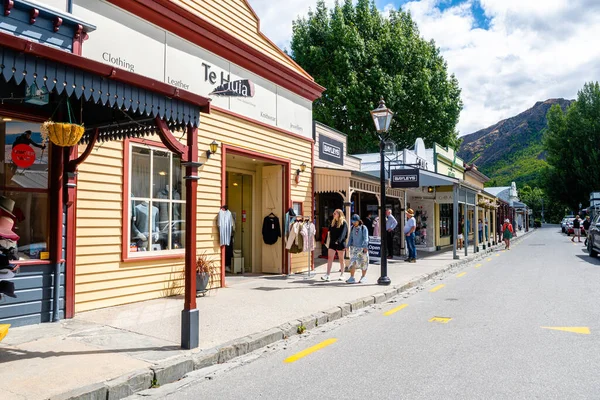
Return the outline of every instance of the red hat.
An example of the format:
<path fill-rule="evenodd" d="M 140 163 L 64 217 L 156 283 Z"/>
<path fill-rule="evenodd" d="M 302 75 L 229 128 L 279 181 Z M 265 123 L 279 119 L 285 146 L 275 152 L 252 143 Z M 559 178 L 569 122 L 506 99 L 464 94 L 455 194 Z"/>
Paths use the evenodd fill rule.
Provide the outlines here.
<path fill-rule="evenodd" d="M 0 238 L 2 238 L 17 241 L 21 238 L 17 234 L 12 231 L 14 225 L 14 221 L 10 217 L 4 216 L 0 216 Z"/>

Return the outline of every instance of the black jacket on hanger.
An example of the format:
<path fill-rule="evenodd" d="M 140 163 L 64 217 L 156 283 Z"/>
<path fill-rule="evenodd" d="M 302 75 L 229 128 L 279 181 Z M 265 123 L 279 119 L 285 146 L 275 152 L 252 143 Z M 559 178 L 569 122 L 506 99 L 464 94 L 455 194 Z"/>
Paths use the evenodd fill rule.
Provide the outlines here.
<path fill-rule="evenodd" d="M 271 245 L 276 243 L 281 235 L 281 229 L 280 225 L 279 218 L 272 213 L 264 218 L 262 230 L 263 239 L 265 244 Z"/>

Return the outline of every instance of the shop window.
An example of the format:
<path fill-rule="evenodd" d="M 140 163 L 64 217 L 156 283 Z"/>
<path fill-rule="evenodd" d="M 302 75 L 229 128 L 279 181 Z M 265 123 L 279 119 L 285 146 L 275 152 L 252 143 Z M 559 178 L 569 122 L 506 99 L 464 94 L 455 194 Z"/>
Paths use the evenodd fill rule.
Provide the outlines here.
<path fill-rule="evenodd" d="M 183 182 L 183 171 L 179 157 L 168 151 L 143 145 L 131 144 L 129 180 L 130 193 L 129 210 L 129 254 L 134 255 L 149 252 L 156 252 L 171 251 L 184 248 L 185 238 L 185 186 Z"/>
<path fill-rule="evenodd" d="M 447 237 L 452 235 L 453 225 L 452 227 L 453 209 L 453 204 L 440 204 L 440 237 Z"/>
<path fill-rule="evenodd" d="M 8 199 L 3 199 L 2 203 L 4 207 L 12 207 L 12 217 L 3 210 L 0 215 L 4 233 L 9 233 L 12 225 L 12 231 L 19 237 L 17 241 L 8 240 L 4 237 L 0 237 L 0 250 L 14 254 L 21 260 L 49 258 L 48 247 L 48 176 L 49 171 L 48 150 L 45 146 L 40 131 L 40 124 L 23 121 L 19 121 L 6 117 L 0 117 L 0 142 L 4 149 L 1 155 L 2 164 L 0 180 L 0 195 Z"/>

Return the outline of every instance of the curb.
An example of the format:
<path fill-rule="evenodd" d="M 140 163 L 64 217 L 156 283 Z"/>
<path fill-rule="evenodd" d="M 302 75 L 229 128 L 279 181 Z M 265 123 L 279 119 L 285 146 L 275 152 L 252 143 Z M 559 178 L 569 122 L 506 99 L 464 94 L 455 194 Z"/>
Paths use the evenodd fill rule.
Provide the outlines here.
<path fill-rule="evenodd" d="M 293 320 L 281 325 L 262 332 L 254 333 L 210 349 L 192 352 L 116 378 L 105 382 L 92 384 L 55 396 L 50 397 L 49 400 L 119 400 L 144 390 L 178 381 L 191 372 L 226 362 L 234 358 L 241 356 L 279 341 L 334 321 L 368 306 L 383 303 L 397 295 L 457 268 L 482 258 L 502 247 L 502 242 L 479 252 L 457 260 L 435 271 L 423 275 L 404 284 L 395 286 L 388 290 L 341 304 L 335 307 Z M 512 243 L 517 243 L 534 231 L 519 235 Z"/>

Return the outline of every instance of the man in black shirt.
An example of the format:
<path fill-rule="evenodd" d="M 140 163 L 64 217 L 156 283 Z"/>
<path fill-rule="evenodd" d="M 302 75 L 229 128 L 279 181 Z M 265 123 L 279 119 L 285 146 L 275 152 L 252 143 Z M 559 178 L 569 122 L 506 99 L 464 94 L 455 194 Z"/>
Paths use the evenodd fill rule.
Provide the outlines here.
<path fill-rule="evenodd" d="M 591 222 L 589 214 L 585 219 L 583 223 L 584 230 L 586 235 L 585 243 L 583 243 L 587 246 L 588 237 L 589 229 L 591 225 Z"/>
<path fill-rule="evenodd" d="M 573 221 L 573 229 L 574 231 L 572 241 L 573 243 L 576 236 L 578 237 L 578 242 L 581 242 L 580 237 L 581 239 L 581 223 L 579 217 L 579 215 L 576 215 L 575 219 Z"/>
<path fill-rule="evenodd" d="M 47 147 L 44 145 L 40 145 L 34 142 L 31 138 L 31 134 L 32 134 L 31 130 L 26 130 L 24 133 L 16 138 L 12 146 L 13 148 L 18 145 L 20 144 L 24 144 L 33 146 L 41 149 L 45 149 Z"/>
<path fill-rule="evenodd" d="M 363 221 L 363 223 L 367 228 L 369 236 L 373 236 L 373 223 L 372 212 L 368 211 L 367 216 Z"/>

